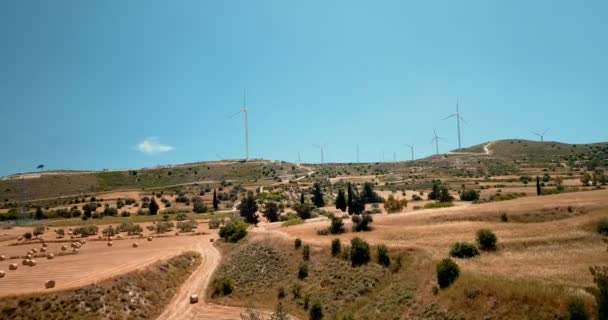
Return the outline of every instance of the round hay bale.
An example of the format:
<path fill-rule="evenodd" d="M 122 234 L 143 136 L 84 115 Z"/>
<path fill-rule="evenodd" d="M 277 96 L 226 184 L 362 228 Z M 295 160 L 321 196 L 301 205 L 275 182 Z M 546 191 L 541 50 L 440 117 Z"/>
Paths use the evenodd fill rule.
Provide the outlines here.
<path fill-rule="evenodd" d="M 37 263 L 36 260 L 29 260 L 29 266 L 36 266 Z"/>
<path fill-rule="evenodd" d="M 26 266 L 29 265 L 29 259 L 23 259 L 22 261 L 22 265 Z"/>
<path fill-rule="evenodd" d="M 23 239 L 23 237 L 21 236 L 17 238 L 17 241 L 22 241 Z"/>
<path fill-rule="evenodd" d="M 33 258 L 32 254 L 29 254 L 25 257 L 28 259 L 32 259 Z"/>
<path fill-rule="evenodd" d="M 138 248 L 138 243 L 133 243 L 132 246 L 134 248 Z"/>
<path fill-rule="evenodd" d="M 17 270 L 18 266 L 18 265 L 14 263 L 9 265 L 9 270 Z"/>
<path fill-rule="evenodd" d="M 107 245 L 108 247 L 112 247 L 113 243 L 112 245 L 112 242 L 108 242 Z"/>
<path fill-rule="evenodd" d="M 175 236 L 179 236 L 179 232 L 175 232 Z"/>
<path fill-rule="evenodd" d="M 68 228 L 68 229 L 70 232 L 74 230 L 72 228 Z"/>
<path fill-rule="evenodd" d="M 71 251 L 75 254 L 77 254 L 79 251 L 79 249 L 75 248 Z"/>
<path fill-rule="evenodd" d="M 74 239 L 76 238 L 72 235 L 71 237 L 70 235 L 70 239 Z"/>
<path fill-rule="evenodd" d="M 153 239 L 153 237 L 149 236 L 147 239 L 148 241 L 152 241 Z"/>
<path fill-rule="evenodd" d="M 2 255 L 0 255 L 0 261 L 2 261 L 6 260 L 6 256 Z"/>
<path fill-rule="evenodd" d="M 46 255 L 47 259 L 51 260 L 54 259 L 54 254 L 52 253 L 50 253 Z"/>
<path fill-rule="evenodd" d="M 37 253 L 37 249 L 33 248 L 31 249 L 32 253 Z"/>
<path fill-rule="evenodd" d="M 43 243 L 42 246 L 43 248 L 47 248 L 49 246 L 45 243 Z"/>
<path fill-rule="evenodd" d="M 66 251 L 67 249 L 68 248 L 64 245 L 62 245 L 61 248 L 62 251 Z"/>
<path fill-rule="evenodd" d="M 98 239 L 101 240 L 103 239 L 103 236 L 99 235 L 101 236 L 98 236 Z"/>
<path fill-rule="evenodd" d="M 190 296 L 190 304 L 193 304 L 198 303 L 199 299 L 198 295 L 194 294 Z"/>
<path fill-rule="evenodd" d="M 208 240 L 212 243 L 215 241 L 213 240 L 215 239 L 211 238 Z"/>
<path fill-rule="evenodd" d="M 119 234 L 116 238 L 116 240 L 121 240 L 124 238 L 120 235 Z"/>
<path fill-rule="evenodd" d="M 56 284 L 54 280 L 50 280 L 45 283 L 45 288 L 48 289 L 54 288 Z"/>
<path fill-rule="evenodd" d="M 86 240 L 85 239 L 81 239 L 80 242 L 83 246 L 86 242 Z"/>
<path fill-rule="evenodd" d="M 0 270 L 0 278 L 4 278 L 5 276 L 5 271 Z"/>
<path fill-rule="evenodd" d="M 45 253 L 46 252 L 46 248 L 42 247 L 44 248 L 41 248 L 40 251 L 41 253 Z"/>

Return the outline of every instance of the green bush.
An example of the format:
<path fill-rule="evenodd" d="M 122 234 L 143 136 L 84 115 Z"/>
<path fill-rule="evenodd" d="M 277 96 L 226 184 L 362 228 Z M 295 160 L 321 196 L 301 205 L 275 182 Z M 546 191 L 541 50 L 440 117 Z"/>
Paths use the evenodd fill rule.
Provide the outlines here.
<path fill-rule="evenodd" d="M 222 239 L 229 242 L 237 242 L 242 239 L 248 234 L 246 230 L 248 226 L 244 221 L 236 219 L 238 220 L 232 220 L 224 226 L 220 228 L 219 234 Z"/>
<path fill-rule="evenodd" d="M 479 251 L 475 245 L 465 242 L 458 242 L 454 244 L 453 244 L 450 250 L 449 255 L 453 257 L 460 258 L 471 258 L 479 255 Z"/>
<path fill-rule="evenodd" d="M 351 217 L 353 224 L 353 231 L 359 232 L 364 231 L 368 231 L 372 230 L 370 225 L 373 221 L 373 219 L 371 215 L 367 214 L 363 214 L 359 215 L 355 214 Z"/>
<path fill-rule="evenodd" d="M 392 194 L 387 197 L 384 203 L 384 208 L 386 209 L 387 213 L 392 213 L 401 212 L 403 208 L 407 206 L 407 200 L 403 199 L 401 200 L 395 199 L 393 195 Z"/>
<path fill-rule="evenodd" d="M 453 207 L 454 205 L 454 203 L 450 202 L 431 202 L 424 205 L 425 210 L 426 209 L 431 209 L 444 208 Z"/>
<path fill-rule="evenodd" d="M 197 227 L 198 223 L 198 222 L 192 219 L 191 219 L 187 221 L 181 221 L 177 223 L 177 228 L 182 232 L 191 232 Z"/>
<path fill-rule="evenodd" d="M 323 309 L 321 304 L 319 300 L 314 300 L 309 306 L 309 319 L 312 320 L 319 320 L 323 319 Z"/>
<path fill-rule="evenodd" d="M 103 214 L 105 216 L 117 216 L 118 214 L 118 210 L 116 208 L 112 208 L 108 207 L 104 209 Z"/>
<path fill-rule="evenodd" d="M 332 234 L 340 234 L 344 232 L 344 225 L 342 219 L 338 217 L 334 217 L 331 219 L 331 223 L 329 228 L 329 232 Z"/>
<path fill-rule="evenodd" d="M 216 229 L 220 227 L 221 221 L 217 218 L 213 218 L 208 221 L 209 230 L 210 229 Z"/>
<path fill-rule="evenodd" d="M 366 264 L 370 261 L 370 247 L 368 243 L 362 239 L 357 237 L 351 240 L 350 256 L 351 264 L 354 267 L 360 266 Z"/>
<path fill-rule="evenodd" d="M 389 267 L 391 262 L 390 259 L 387 246 L 382 244 L 377 246 L 377 262 L 381 265 L 385 267 Z"/>
<path fill-rule="evenodd" d="M 483 250 L 489 251 L 494 250 L 496 250 L 497 237 L 496 236 L 491 230 L 485 229 L 480 229 L 477 233 L 477 243 L 480 249 Z"/>
<path fill-rule="evenodd" d="M 198 213 L 206 213 L 208 210 L 207 206 L 201 201 L 198 201 L 193 203 L 193 212 Z"/>
<path fill-rule="evenodd" d="M 573 299 L 568 302 L 567 309 L 567 319 L 570 320 L 586 320 L 590 319 L 590 316 L 588 312 L 584 303 L 579 299 Z"/>
<path fill-rule="evenodd" d="M 141 234 L 143 231 L 142 227 L 138 224 L 134 224 L 133 222 L 124 222 L 115 228 L 117 233 L 123 232 L 127 232 L 128 235 L 132 235 Z"/>
<path fill-rule="evenodd" d="M 180 212 L 176 214 L 176 220 L 179 221 L 183 221 L 187 219 L 187 217 L 186 213 L 182 212 Z"/>
<path fill-rule="evenodd" d="M 215 278 L 212 285 L 213 289 L 213 296 L 223 296 L 230 295 L 233 291 L 234 287 L 233 283 L 231 279 L 226 277 Z"/>
<path fill-rule="evenodd" d="M 331 245 L 331 252 L 332 256 L 336 257 L 337 256 L 341 253 L 341 243 L 340 239 L 333 239 Z"/>
<path fill-rule="evenodd" d="M 596 226 L 596 230 L 599 234 L 603 235 L 608 236 L 608 219 L 605 218 L 599 221 L 598 222 Z"/>
<path fill-rule="evenodd" d="M 508 222 L 508 217 L 506 212 L 502 212 L 500 216 L 500 220 L 503 222 Z"/>
<path fill-rule="evenodd" d="M 608 319 L 608 266 L 597 266 L 589 268 L 594 280 L 595 285 L 596 283 L 597 289 L 596 300 L 598 308 L 598 319 Z"/>
<path fill-rule="evenodd" d="M 301 280 L 306 279 L 304 278 L 308 277 L 308 265 L 306 262 L 302 262 L 299 264 L 298 271 L 298 278 Z"/>
<path fill-rule="evenodd" d="M 446 288 L 450 286 L 459 276 L 460 272 L 458 265 L 454 261 L 449 258 L 445 258 L 437 264 L 436 268 L 438 284 L 441 289 Z"/>
<path fill-rule="evenodd" d="M 296 238 L 294 242 L 295 249 L 299 249 L 300 248 L 302 244 L 302 240 L 300 238 Z"/>
<path fill-rule="evenodd" d="M 23 235 L 26 240 L 31 240 L 32 238 L 32 233 L 30 232 L 25 232 L 24 235 Z"/>
<path fill-rule="evenodd" d="M 303 260 L 307 261 L 310 260 L 310 246 L 308 245 L 304 245 L 302 251 Z"/>
<path fill-rule="evenodd" d="M 160 234 L 171 231 L 174 226 L 175 228 L 175 224 L 173 222 L 167 221 L 158 221 L 155 225 L 155 232 L 159 234 Z"/>
<path fill-rule="evenodd" d="M 475 190 L 466 190 L 461 193 L 460 198 L 463 201 L 474 201 L 479 200 L 480 196 L 480 195 L 479 191 Z"/>
<path fill-rule="evenodd" d="M 77 236 L 78 234 L 82 237 L 86 237 L 98 234 L 98 227 L 94 225 L 88 225 L 86 226 L 78 227 L 73 230 L 73 235 Z"/>

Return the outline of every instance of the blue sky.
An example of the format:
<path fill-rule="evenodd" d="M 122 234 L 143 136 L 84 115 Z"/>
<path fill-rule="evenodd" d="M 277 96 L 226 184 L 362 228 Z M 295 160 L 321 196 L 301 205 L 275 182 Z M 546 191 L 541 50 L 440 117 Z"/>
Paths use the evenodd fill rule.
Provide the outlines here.
<path fill-rule="evenodd" d="M 457 96 L 467 124 L 462 127 L 464 146 L 501 138 L 535 138 L 530 131 L 550 128 L 546 139 L 577 143 L 608 141 L 605 125 L 608 114 L 608 24 L 605 19 L 608 5 L 605 1 L 265 1 L 85 1 L 8 1 L 0 2 L 0 151 L 0 175 L 32 170 L 41 162 L 49 169 L 78 169 L 127 168 L 245 156 L 242 118 L 227 118 L 241 107 L 243 87 L 247 89 L 251 157 L 295 161 L 299 151 L 303 161 L 320 161 L 319 151 L 312 144 L 326 144 L 325 161 L 354 161 L 356 144 L 360 146 L 360 161 L 385 160 L 409 158 L 403 143 L 415 144 L 417 157 L 433 154 L 432 129 L 448 139 L 440 145 L 442 153 L 457 147 L 455 120 L 440 120 L 454 111 Z"/>

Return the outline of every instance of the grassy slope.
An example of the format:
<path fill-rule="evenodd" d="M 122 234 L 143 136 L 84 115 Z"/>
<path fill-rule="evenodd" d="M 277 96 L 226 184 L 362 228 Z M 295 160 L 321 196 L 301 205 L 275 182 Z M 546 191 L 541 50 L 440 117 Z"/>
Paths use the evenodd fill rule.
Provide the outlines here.
<path fill-rule="evenodd" d="M 163 308 L 171 299 L 188 276 L 200 263 L 200 255 L 196 253 L 185 253 L 166 261 L 155 264 L 143 270 L 136 271 L 78 289 L 48 293 L 28 295 L 5 298 L 0 301 L 0 318 L 7 319 L 153 319 L 162 312 Z"/>
<path fill-rule="evenodd" d="M 331 257 L 328 248 L 313 248 L 309 265 L 309 277 L 302 281 L 297 279 L 297 268 L 302 259 L 300 250 L 294 249 L 292 243 L 274 240 L 269 242 L 244 243 L 239 245 L 220 244 L 227 256 L 214 276 L 232 278 L 236 286 L 231 296 L 212 298 L 217 303 L 239 306 L 251 305 L 272 310 L 279 300 L 277 296 L 279 288 L 284 288 L 287 295 L 282 301 L 289 313 L 302 318 L 307 318 L 304 302 L 307 294 L 311 301 L 317 299 L 322 302 L 324 315 L 329 319 L 475 319 L 487 317 L 494 319 L 555 319 L 565 314 L 565 306 L 572 293 L 569 289 L 549 284 L 510 280 L 484 276 L 468 272 L 463 273 L 458 281 L 449 289 L 440 291 L 437 295 L 432 293 L 436 282 L 435 273 L 435 262 L 426 254 L 418 250 L 391 251 L 392 257 L 402 255 L 402 267 L 397 273 L 373 263 L 353 269 L 348 261 Z M 293 293 L 293 286 L 301 286 L 301 294 L 297 298 Z M 594 301 L 587 295 L 582 296 L 591 309 Z M 260 250 L 267 253 L 260 256 Z M 328 245 L 332 238 L 328 236 Z M 375 248 L 371 251 L 375 257 Z M 473 296 L 469 292 L 476 292 Z"/>

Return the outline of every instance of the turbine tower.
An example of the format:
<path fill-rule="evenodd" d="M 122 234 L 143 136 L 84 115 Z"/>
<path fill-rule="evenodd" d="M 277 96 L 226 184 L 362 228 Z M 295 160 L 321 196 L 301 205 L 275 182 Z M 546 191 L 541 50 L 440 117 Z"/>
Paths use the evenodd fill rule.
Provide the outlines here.
<path fill-rule="evenodd" d="M 434 142 L 436 146 L 436 155 L 439 155 L 439 143 L 438 145 L 439 140 L 445 140 L 445 138 L 441 137 L 438 136 L 435 129 L 433 129 L 434 136 L 432 140 L 431 141 L 431 145 Z"/>
<path fill-rule="evenodd" d="M 243 91 L 243 105 L 240 110 L 236 113 L 230 116 L 230 118 L 234 117 L 239 114 L 242 113 L 244 114 L 244 118 L 245 138 L 245 160 L 248 160 L 249 156 L 248 135 L 248 110 L 246 106 L 246 101 L 245 88 Z"/>
<path fill-rule="evenodd" d="M 537 132 L 533 132 L 533 134 L 539 137 L 541 142 L 544 142 L 544 137 L 547 132 L 550 129 L 548 128 L 541 134 Z"/>
<path fill-rule="evenodd" d="M 357 143 L 356 148 L 356 162 L 359 163 L 359 146 Z"/>
<path fill-rule="evenodd" d="M 321 164 L 325 163 L 324 162 L 324 148 L 327 146 L 324 144 L 322 145 L 312 145 L 315 147 L 319 149 L 320 149 L 321 159 Z"/>
<path fill-rule="evenodd" d="M 458 148 L 461 149 L 461 134 L 460 121 L 462 121 L 466 124 L 467 122 L 462 118 L 460 113 L 459 110 L 459 102 L 457 97 L 456 112 L 457 113 L 452 114 L 442 120 L 445 120 L 454 117 L 455 117 L 457 121 L 458 139 Z"/>
<path fill-rule="evenodd" d="M 413 145 L 405 144 L 405 146 L 409 147 L 411 152 L 411 160 L 414 161 L 414 147 Z"/>

